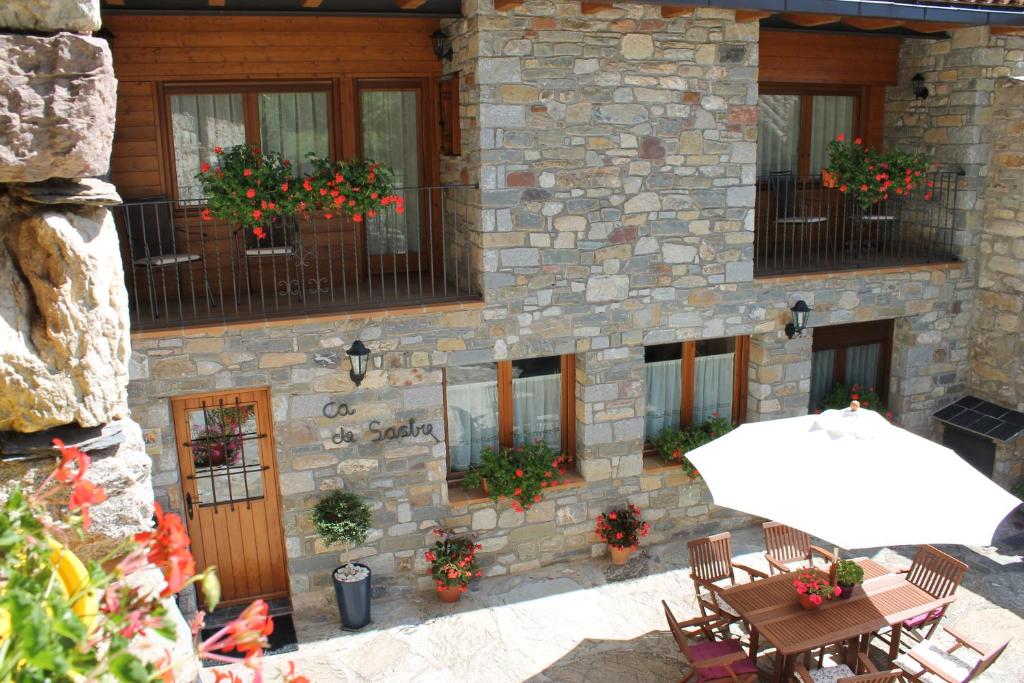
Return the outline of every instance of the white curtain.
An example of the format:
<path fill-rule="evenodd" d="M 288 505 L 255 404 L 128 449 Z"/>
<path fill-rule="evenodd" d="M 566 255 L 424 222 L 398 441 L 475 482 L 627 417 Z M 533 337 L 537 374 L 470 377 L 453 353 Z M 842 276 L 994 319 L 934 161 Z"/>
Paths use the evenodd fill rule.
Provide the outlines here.
<path fill-rule="evenodd" d="M 328 96 L 326 92 L 289 92 L 285 93 L 264 93 L 259 95 L 260 135 L 261 145 L 265 151 L 279 153 L 292 164 L 292 174 L 300 176 L 313 170 L 306 158 L 306 154 L 311 152 L 321 157 L 329 156 Z"/>
<path fill-rule="evenodd" d="M 828 143 L 842 133 L 848 141 L 852 141 L 852 133 L 854 97 L 846 96 L 816 95 L 813 99 L 809 170 L 812 175 L 816 175 L 829 164 Z"/>
<path fill-rule="evenodd" d="M 656 439 L 665 428 L 678 428 L 680 423 L 680 412 L 682 385 L 681 367 L 681 359 L 645 363 L 646 379 L 645 438 L 650 441 Z"/>
<path fill-rule="evenodd" d="M 498 443 L 498 405 L 496 381 L 479 382 L 453 385 L 447 386 L 448 438 L 450 465 L 452 471 L 462 471 L 479 462 L 482 451 L 486 447 L 496 448 Z"/>
<path fill-rule="evenodd" d="M 561 450 L 562 396 L 562 379 L 560 374 L 551 374 L 524 378 L 513 378 L 513 437 L 516 445 L 533 441 L 539 437 L 557 452 Z"/>
<path fill-rule="evenodd" d="M 202 199 L 202 190 L 195 178 L 200 171 L 201 162 L 216 163 L 215 145 L 226 148 L 245 143 L 244 107 L 242 94 L 205 94 L 201 95 L 172 95 L 170 99 L 172 132 L 174 149 L 176 178 L 179 200 Z"/>
<path fill-rule="evenodd" d="M 796 175 L 798 170 L 800 118 L 800 97 L 796 95 L 760 95 L 758 99 L 759 123 L 758 122 L 757 175 L 767 175 L 771 173 L 788 171 Z"/>
<path fill-rule="evenodd" d="M 852 385 L 856 383 L 865 388 L 876 388 L 877 374 L 881 343 L 873 343 L 865 345 L 851 346 L 846 349 L 845 364 L 845 383 Z"/>
<path fill-rule="evenodd" d="M 420 186 L 420 167 L 418 133 L 419 110 L 416 90 L 378 91 L 374 90 L 361 92 L 361 115 L 364 157 L 387 165 L 394 171 L 396 188 L 411 188 Z M 368 249 L 372 255 L 401 254 L 419 250 L 420 234 L 420 199 L 417 192 L 404 192 L 405 213 L 401 215 L 389 210 L 381 213 L 378 218 L 367 222 Z"/>
<path fill-rule="evenodd" d="M 734 353 L 719 354 L 697 357 L 695 363 L 693 423 L 698 424 L 709 418 L 716 411 L 720 416 L 731 420 L 732 412 Z"/>
<path fill-rule="evenodd" d="M 834 373 L 835 349 L 814 351 L 812 354 L 811 381 L 809 410 L 813 412 L 817 408 L 818 404 L 832 388 L 835 383 Z"/>

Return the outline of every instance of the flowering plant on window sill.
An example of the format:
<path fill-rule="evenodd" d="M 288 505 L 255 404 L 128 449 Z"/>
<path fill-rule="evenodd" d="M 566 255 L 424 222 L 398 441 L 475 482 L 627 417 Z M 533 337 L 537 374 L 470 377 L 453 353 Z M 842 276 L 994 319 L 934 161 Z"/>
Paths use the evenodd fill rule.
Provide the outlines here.
<path fill-rule="evenodd" d="M 31 492 L 16 483 L 2 506 L 0 525 L 3 549 L 0 559 L 0 681 L 72 683 L 173 681 L 182 663 L 173 661 L 169 652 L 155 661 L 143 661 L 131 648 L 134 640 L 154 634 L 175 641 L 175 627 L 166 617 L 165 599 L 197 582 L 211 610 L 219 600 L 219 585 L 212 568 L 197 576 L 182 519 L 155 506 L 156 527 L 126 540 L 103 558 L 83 564 L 66 546 L 69 538 L 89 530 L 91 506 L 105 502 L 107 493 L 86 478 L 91 462 L 90 456 L 54 440 L 62 459 L 56 469 Z M 202 611 L 192 622 L 197 656 L 224 663 L 242 662 L 254 672 L 253 683 L 262 680 L 262 654 L 273 628 L 266 602 L 256 600 L 238 617 L 204 641 L 197 640 L 204 621 Z M 161 571 L 165 582 L 161 591 L 140 588 L 140 574 L 154 567 Z M 309 683 L 292 671 L 283 676 L 284 683 Z M 234 651 L 245 659 L 226 654 Z"/>
<path fill-rule="evenodd" d="M 485 448 L 482 453 L 480 463 L 469 470 L 464 479 L 465 485 L 470 488 L 484 487 L 487 494 L 496 502 L 503 497 L 512 498 L 514 510 L 522 512 L 541 500 L 545 490 L 565 483 L 564 476 L 567 472 L 567 458 L 563 455 L 556 455 L 542 439 L 538 440 L 512 448 L 495 449 Z"/>
<path fill-rule="evenodd" d="M 815 412 L 819 413 L 827 409 L 835 409 L 839 410 L 849 408 L 852 401 L 857 400 L 862 408 L 872 410 L 883 416 L 889 421 L 893 422 L 893 413 L 887 409 L 874 387 L 866 388 L 856 383 L 850 385 L 840 382 L 835 384 L 832 388 L 819 403 Z"/>
<path fill-rule="evenodd" d="M 700 473 L 685 454 L 733 430 L 733 425 L 730 420 L 721 416 L 718 411 L 714 411 L 710 417 L 702 423 L 691 425 L 683 429 L 666 428 L 655 440 L 654 444 L 663 460 L 673 463 L 680 463 L 685 473 L 692 479 L 700 478 Z"/>
<path fill-rule="evenodd" d="M 932 167 L 932 160 L 924 154 L 915 154 L 894 150 L 884 153 L 864 145 L 859 137 L 848 143 L 841 133 L 828 144 L 830 163 L 822 174 L 843 193 L 851 193 L 864 210 L 884 200 L 910 196 L 914 189 L 924 189 L 923 198 L 926 202 L 932 199 L 934 183 L 926 175 Z"/>
<path fill-rule="evenodd" d="M 631 503 L 627 508 L 600 514 L 597 519 L 595 531 L 604 542 L 610 546 L 618 548 L 627 548 L 635 551 L 638 546 L 640 537 L 646 537 L 650 530 L 650 523 L 642 521 L 640 509 Z"/>
<path fill-rule="evenodd" d="M 433 549 L 425 552 L 424 557 L 431 565 L 431 572 L 439 592 L 447 588 L 459 588 L 461 592 L 466 592 L 468 582 L 473 578 L 483 576 L 474 555 L 483 547 L 467 536 L 456 536 L 452 529 L 434 528 L 433 533 L 440 538 L 434 544 Z"/>

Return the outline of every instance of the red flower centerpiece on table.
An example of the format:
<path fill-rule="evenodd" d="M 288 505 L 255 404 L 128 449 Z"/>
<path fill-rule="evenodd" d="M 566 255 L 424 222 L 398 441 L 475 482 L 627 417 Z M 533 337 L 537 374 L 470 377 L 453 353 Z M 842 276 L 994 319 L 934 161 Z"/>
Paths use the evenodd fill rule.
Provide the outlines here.
<path fill-rule="evenodd" d="M 631 504 L 626 508 L 598 515 L 595 531 L 609 547 L 613 564 L 621 565 L 626 563 L 630 554 L 638 548 L 639 538 L 648 536 L 650 528 L 649 523 L 642 521 L 640 510 L 636 505 Z"/>
<path fill-rule="evenodd" d="M 837 586 L 832 586 L 826 576 L 814 570 L 805 570 L 798 573 L 793 581 L 793 585 L 798 595 L 801 606 L 807 609 L 816 609 L 825 601 L 841 595 L 842 590 Z"/>
<path fill-rule="evenodd" d="M 468 536 L 456 536 L 451 529 L 436 528 L 433 533 L 440 538 L 435 543 L 433 549 L 426 552 L 424 558 L 431 563 L 431 572 L 441 600 L 445 602 L 455 602 L 467 588 L 470 579 L 483 575 L 474 556 L 483 547 Z"/>

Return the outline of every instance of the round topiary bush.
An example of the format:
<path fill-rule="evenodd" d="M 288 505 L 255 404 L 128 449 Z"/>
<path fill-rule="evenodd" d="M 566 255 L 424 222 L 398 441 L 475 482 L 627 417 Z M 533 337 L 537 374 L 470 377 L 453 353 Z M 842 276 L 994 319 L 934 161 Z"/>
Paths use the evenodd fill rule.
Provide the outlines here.
<path fill-rule="evenodd" d="M 318 534 L 327 547 L 343 541 L 357 546 L 365 541 L 372 522 L 372 515 L 369 508 L 357 494 L 336 489 L 317 502 L 311 514 L 311 520 Z"/>

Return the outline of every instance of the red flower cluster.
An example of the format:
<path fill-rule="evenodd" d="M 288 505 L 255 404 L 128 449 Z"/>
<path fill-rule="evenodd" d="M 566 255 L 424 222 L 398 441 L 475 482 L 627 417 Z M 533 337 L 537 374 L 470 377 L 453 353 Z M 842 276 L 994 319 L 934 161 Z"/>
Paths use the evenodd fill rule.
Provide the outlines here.
<path fill-rule="evenodd" d="M 828 600 L 841 595 L 841 589 L 837 586 L 832 586 L 824 575 L 814 570 L 805 570 L 800 572 L 793 581 L 793 585 L 799 595 L 807 597 L 810 602 L 819 606 L 823 600 Z"/>
<path fill-rule="evenodd" d="M 608 512 L 597 517 L 595 530 L 599 537 L 609 545 L 618 548 L 628 548 L 635 551 L 639 543 L 639 538 L 648 536 L 650 529 L 650 523 L 642 521 L 640 509 L 635 504 L 630 504 L 627 508 Z"/>
<path fill-rule="evenodd" d="M 438 591 L 457 586 L 462 592 L 466 592 L 469 579 L 483 575 L 475 558 L 476 553 L 483 548 L 468 536 L 456 536 L 453 530 L 437 528 L 432 532 L 441 538 L 434 543 L 434 549 L 424 552 L 424 559 L 431 564 L 431 574 L 436 583 Z"/>
<path fill-rule="evenodd" d="M 83 530 L 88 530 L 91 523 L 90 514 L 90 506 L 101 503 L 108 499 L 103 488 L 83 478 L 91 464 L 90 457 L 75 447 L 68 447 L 59 439 L 54 439 L 54 445 L 60 450 L 62 459 L 57 469 L 51 476 L 58 481 L 64 483 L 71 483 L 71 492 L 68 499 L 68 510 L 80 513 Z M 77 466 L 72 470 L 72 463 Z"/>
<path fill-rule="evenodd" d="M 160 594 L 165 597 L 180 591 L 195 574 L 195 563 L 189 548 L 190 540 L 178 515 L 171 513 L 164 513 L 159 503 L 155 503 L 153 509 L 158 523 L 155 529 L 135 535 L 135 542 L 148 546 L 147 560 L 162 570 L 167 584 Z"/>
<path fill-rule="evenodd" d="M 465 481 L 469 488 L 481 487 L 483 479 L 487 481 L 490 497 L 496 501 L 503 497 L 511 498 L 513 510 L 521 513 L 543 499 L 543 490 L 566 484 L 565 476 L 568 472 L 568 458 L 563 455 L 557 455 L 539 438 L 533 442 L 520 445 L 514 449 L 508 448 L 497 450 L 485 448 L 482 454 L 480 463 L 468 472 Z"/>
<path fill-rule="evenodd" d="M 912 190 L 925 184 L 929 189 L 922 195 L 925 201 L 931 200 L 933 195 L 931 188 L 935 184 L 930 181 L 924 183 L 923 178 L 930 166 L 930 161 L 922 155 L 893 151 L 882 153 L 864 146 L 861 138 L 855 138 L 852 143 L 846 143 L 844 134 L 840 134 L 829 144 L 830 164 L 822 173 L 839 182 L 839 191 L 845 193 L 856 187 L 857 200 L 865 208 L 890 198 L 890 194 L 897 197 L 909 196 Z"/>

